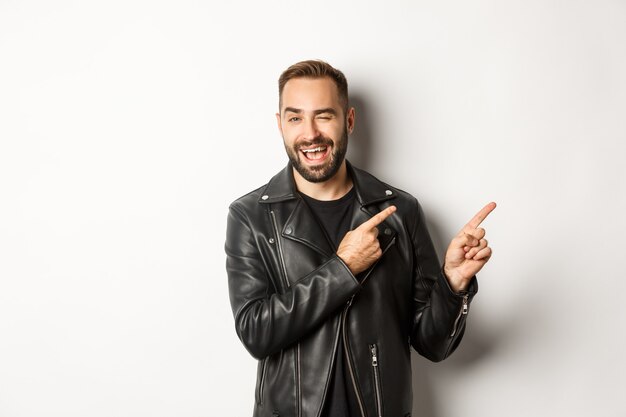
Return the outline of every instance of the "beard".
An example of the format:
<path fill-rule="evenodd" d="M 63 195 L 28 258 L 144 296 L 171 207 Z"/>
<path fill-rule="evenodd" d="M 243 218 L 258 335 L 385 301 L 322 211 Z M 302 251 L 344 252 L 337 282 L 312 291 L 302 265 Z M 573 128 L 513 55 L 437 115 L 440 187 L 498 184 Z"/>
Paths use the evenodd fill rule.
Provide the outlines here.
<path fill-rule="evenodd" d="M 320 136 L 310 141 L 303 141 L 295 144 L 291 147 L 285 146 L 290 161 L 292 165 L 301 176 L 306 180 L 313 183 L 318 183 L 327 181 L 337 173 L 343 162 L 347 153 L 348 137 L 348 131 L 345 127 L 341 138 L 335 143 L 328 137 Z M 302 162 L 300 148 L 304 147 L 317 146 L 332 146 L 332 151 L 325 163 L 311 167 Z"/>

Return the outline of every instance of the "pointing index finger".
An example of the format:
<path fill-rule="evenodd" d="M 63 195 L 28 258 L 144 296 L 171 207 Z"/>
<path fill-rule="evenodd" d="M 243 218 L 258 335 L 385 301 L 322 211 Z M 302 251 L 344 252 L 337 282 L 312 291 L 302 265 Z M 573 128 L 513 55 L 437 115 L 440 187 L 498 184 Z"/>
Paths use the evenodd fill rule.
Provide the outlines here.
<path fill-rule="evenodd" d="M 466 228 L 476 229 L 485 219 L 496 207 L 496 202 L 491 202 L 485 206 L 466 224 Z"/>
<path fill-rule="evenodd" d="M 360 225 L 359 228 L 364 228 L 371 229 L 377 226 L 383 222 L 387 218 L 396 211 L 396 206 L 390 206 L 375 215 L 371 218 Z"/>

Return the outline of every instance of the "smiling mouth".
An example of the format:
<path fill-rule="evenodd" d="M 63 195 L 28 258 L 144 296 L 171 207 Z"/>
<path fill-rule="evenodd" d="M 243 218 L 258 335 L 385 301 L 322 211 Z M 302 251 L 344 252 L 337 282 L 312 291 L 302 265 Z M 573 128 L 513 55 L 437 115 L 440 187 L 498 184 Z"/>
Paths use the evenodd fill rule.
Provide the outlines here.
<path fill-rule="evenodd" d="M 313 161 L 319 160 L 325 157 L 326 156 L 328 147 L 324 145 L 325 146 L 319 146 L 315 148 L 307 149 L 301 149 L 301 150 L 304 155 L 306 159 Z"/>

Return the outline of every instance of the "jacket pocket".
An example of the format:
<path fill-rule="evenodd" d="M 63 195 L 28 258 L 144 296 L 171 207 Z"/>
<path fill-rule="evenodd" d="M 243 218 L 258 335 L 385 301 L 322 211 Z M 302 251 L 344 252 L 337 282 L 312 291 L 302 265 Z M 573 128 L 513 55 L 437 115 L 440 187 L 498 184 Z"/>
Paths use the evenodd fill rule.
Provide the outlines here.
<path fill-rule="evenodd" d="M 263 394 L 263 390 L 266 368 L 266 364 L 267 358 L 264 358 L 259 362 L 257 374 L 257 379 L 255 392 L 256 396 L 256 401 L 258 405 L 262 405 Z"/>
<path fill-rule="evenodd" d="M 371 365 L 373 374 L 374 384 L 374 392 L 376 408 L 376 417 L 383 417 L 382 410 L 383 410 L 382 403 L 382 394 L 380 377 L 379 364 L 379 354 L 378 349 L 376 344 L 370 344 L 369 348 L 371 356 Z"/>

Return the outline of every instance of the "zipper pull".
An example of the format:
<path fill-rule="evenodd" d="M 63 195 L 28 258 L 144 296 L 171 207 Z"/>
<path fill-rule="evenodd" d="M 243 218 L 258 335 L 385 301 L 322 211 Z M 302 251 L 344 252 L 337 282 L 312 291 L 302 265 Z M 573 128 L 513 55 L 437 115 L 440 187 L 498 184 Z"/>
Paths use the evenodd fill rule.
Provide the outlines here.
<path fill-rule="evenodd" d="M 373 367 L 377 367 L 378 366 L 377 359 L 377 352 L 376 345 L 370 345 L 370 347 L 372 358 L 372 365 Z"/>
<path fill-rule="evenodd" d="M 352 304 L 354 297 L 354 295 L 352 295 L 349 300 L 348 300 L 346 304 L 346 308 L 349 308 Z"/>
<path fill-rule="evenodd" d="M 462 308 L 463 306 L 462 313 L 463 315 L 467 315 L 468 313 L 468 299 L 469 297 L 466 293 L 463 297 L 463 303 Z"/>

